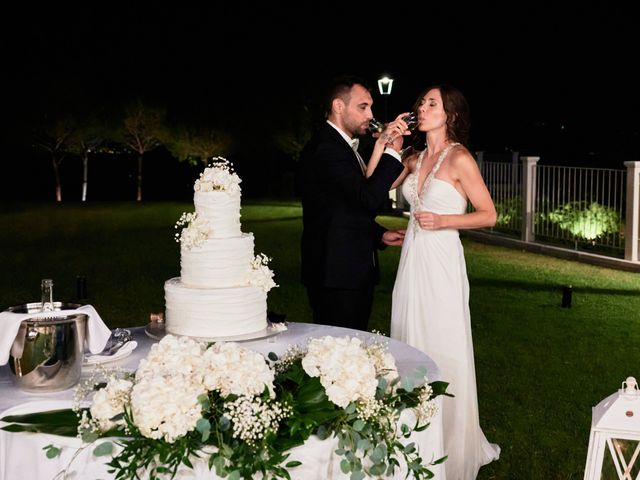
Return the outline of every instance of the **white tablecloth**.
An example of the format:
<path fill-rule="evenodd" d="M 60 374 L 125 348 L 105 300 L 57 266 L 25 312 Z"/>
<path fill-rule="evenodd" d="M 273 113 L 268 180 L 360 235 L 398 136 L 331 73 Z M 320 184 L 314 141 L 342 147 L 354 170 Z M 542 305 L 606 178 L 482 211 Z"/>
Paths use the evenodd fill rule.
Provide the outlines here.
<path fill-rule="evenodd" d="M 42 479 L 52 479 L 66 467 L 68 479 L 82 479 L 113 478 L 104 464 L 108 457 L 92 457 L 94 445 L 77 452 L 82 445 L 79 439 L 32 433 L 11 433 L 0 430 L 0 480 L 12 480 L 17 478 Z M 7 365 L 0 368 L 0 416 L 68 407 L 72 405 L 73 389 L 58 392 L 33 394 L 19 390 L 14 386 L 13 377 Z M 291 470 L 292 479 L 309 480 L 348 479 L 339 469 L 340 457 L 333 454 L 335 439 L 320 441 L 313 435 L 304 445 L 294 449 L 289 460 L 298 459 L 303 464 Z M 265 354 L 272 352 L 281 355 L 292 344 L 305 345 L 309 337 L 317 338 L 328 335 L 369 337 L 373 334 L 344 328 L 300 323 L 289 323 L 289 329 L 273 337 L 259 340 L 241 342 L 245 346 Z M 425 366 L 430 380 L 440 380 L 440 373 L 437 366 L 428 356 L 416 349 L 396 340 L 384 338 L 388 341 L 390 351 L 394 356 L 401 375 L 409 374 L 416 367 Z M 415 432 L 408 441 L 417 443 L 424 461 L 443 457 L 442 428 L 442 419 L 439 413 L 424 432 Z M 147 353 L 151 345 L 157 341 L 147 336 L 143 327 L 131 329 L 139 347 L 129 356 L 112 363 L 126 369 L 135 370 L 139 362 Z M 216 475 L 208 469 L 205 461 L 194 465 L 194 470 L 187 469 L 181 470 L 177 478 L 185 479 L 196 478 L 218 479 Z M 42 449 L 50 443 L 62 449 L 61 455 L 49 460 Z M 431 467 L 437 479 L 445 479 L 444 465 Z M 83 371 L 83 377 L 90 376 L 90 371 Z M 404 474 L 399 474 L 395 478 L 404 478 Z M 439 406 L 442 400 L 438 397 Z"/>

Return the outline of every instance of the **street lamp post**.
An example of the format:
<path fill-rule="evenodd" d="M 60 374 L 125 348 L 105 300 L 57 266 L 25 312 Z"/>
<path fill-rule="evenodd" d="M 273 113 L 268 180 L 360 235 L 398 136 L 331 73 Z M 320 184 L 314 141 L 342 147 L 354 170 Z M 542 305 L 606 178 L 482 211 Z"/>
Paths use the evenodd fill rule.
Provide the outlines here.
<path fill-rule="evenodd" d="M 379 92 L 384 98 L 384 121 L 387 122 L 388 120 L 388 99 L 391 93 L 393 84 L 393 79 L 386 75 L 378 79 L 378 84 Z"/>
<path fill-rule="evenodd" d="M 388 121 L 388 99 L 391 93 L 393 85 L 394 80 L 387 75 L 385 75 L 378 80 L 378 86 L 380 95 L 384 98 L 384 122 L 387 123 Z M 398 189 L 394 189 L 389 191 L 389 208 L 392 209 L 398 207 L 397 194 Z"/>

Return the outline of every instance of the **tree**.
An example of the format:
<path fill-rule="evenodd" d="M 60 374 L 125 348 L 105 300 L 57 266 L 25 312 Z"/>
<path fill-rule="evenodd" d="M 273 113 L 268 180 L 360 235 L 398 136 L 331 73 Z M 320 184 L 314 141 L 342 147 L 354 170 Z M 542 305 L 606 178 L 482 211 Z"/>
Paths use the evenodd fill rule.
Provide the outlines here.
<path fill-rule="evenodd" d="M 311 137 L 312 129 L 313 131 L 310 108 L 303 104 L 301 108 L 297 108 L 282 122 L 272 135 L 272 140 L 275 147 L 286 155 L 291 157 L 295 161 L 299 160 L 300 155 L 305 145 Z"/>
<path fill-rule="evenodd" d="M 83 202 L 87 200 L 88 180 L 88 173 L 89 155 L 92 153 L 103 153 L 112 151 L 109 142 L 112 132 L 96 115 L 90 114 L 84 120 L 81 127 L 76 128 L 70 137 L 68 144 L 69 146 L 68 151 L 81 157 L 83 166 L 83 178 L 81 199 Z"/>
<path fill-rule="evenodd" d="M 165 133 L 164 142 L 168 149 L 174 157 L 181 161 L 186 161 L 193 165 L 200 162 L 206 166 L 211 158 L 215 156 L 225 156 L 230 152 L 232 144 L 232 140 L 230 136 L 224 132 L 211 128 L 204 128 L 188 127 L 182 126 Z"/>
<path fill-rule="evenodd" d="M 55 181 L 55 197 L 58 202 L 62 202 L 62 192 L 60 172 L 60 165 L 69 152 L 69 146 L 70 138 L 74 130 L 73 121 L 67 116 L 49 119 L 47 116 L 43 124 L 36 128 L 34 143 L 34 146 L 43 150 L 49 153 L 54 173 Z"/>
<path fill-rule="evenodd" d="M 160 145 L 163 134 L 165 117 L 165 113 L 163 109 L 146 106 L 140 101 L 138 101 L 127 109 L 125 118 L 123 124 L 123 130 L 121 134 L 123 144 L 137 154 L 138 158 L 137 187 L 137 201 L 142 201 L 142 184 L 143 162 L 144 154 L 156 148 Z"/>

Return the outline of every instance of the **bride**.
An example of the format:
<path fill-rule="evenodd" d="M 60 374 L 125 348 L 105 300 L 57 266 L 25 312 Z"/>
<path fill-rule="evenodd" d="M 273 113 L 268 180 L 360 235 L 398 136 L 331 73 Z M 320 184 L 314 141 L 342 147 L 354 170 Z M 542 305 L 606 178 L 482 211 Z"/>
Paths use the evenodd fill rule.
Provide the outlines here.
<path fill-rule="evenodd" d="M 463 144 L 467 141 L 469 126 L 469 110 L 465 97 L 456 89 L 446 84 L 426 89 L 416 103 L 415 110 L 418 115 L 418 131 L 426 133 L 426 148 L 405 158 L 405 169 L 392 188 L 402 183 L 402 193 L 411 203 L 411 217 L 405 237 L 393 292 L 391 336 L 426 352 L 440 367 L 443 380 L 449 382 L 448 392 L 456 396 L 443 398 L 445 465 L 448 480 L 470 480 L 476 478 L 479 467 L 499 458 L 500 448 L 488 442 L 480 427 L 469 306 L 469 289 L 463 249 L 458 234 L 459 229 L 493 226 L 496 220 L 495 207 L 474 158 Z M 384 139 L 378 139 L 367 169 L 367 175 L 373 174 Z M 399 133 L 406 134 L 406 125 L 400 115 L 394 122 Z M 474 206 L 473 211 L 467 212 L 468 201 Z"/>

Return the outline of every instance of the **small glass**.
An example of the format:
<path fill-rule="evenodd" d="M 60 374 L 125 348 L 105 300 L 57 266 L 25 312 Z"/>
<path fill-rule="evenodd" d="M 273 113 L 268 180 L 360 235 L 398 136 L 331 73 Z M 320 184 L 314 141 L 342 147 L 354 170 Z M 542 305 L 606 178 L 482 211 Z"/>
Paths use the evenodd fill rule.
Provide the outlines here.
<path fill-rule="evenodd" d="M 372 118 L 369 123 L 368 128 L 369 132 L 373 134 L 374 133 L 381 133 L 384 129 L 385 125 L 374 118 Z"/>
<path fill-rule="evenodd" d="M 407 124 L 407 128 L 411 131 L 415 130 L 418 124 L 418 118 L 416 113 L 414 112 L 410 112 L 410 113 L 402 118 L 405 123 Z"/>
<path fill-rule="evenodd" d="M 418 120 L 416 112 L 409 112 L 411 113 L 401 118 L 407 125 L 408 131 L 414 131 L 418 124 Z M 387 125 L 379 121 L 374 118 L 369 121 L 368 129 L 370 133 L 382 133 Z"/>
<path fill-rule="evenodd" d="M 42 279 L 41 284 L 41 312 L 49 312 L 54 310 L 53 296 L 52 292 L 53 288 L 53 279 Z"/>

